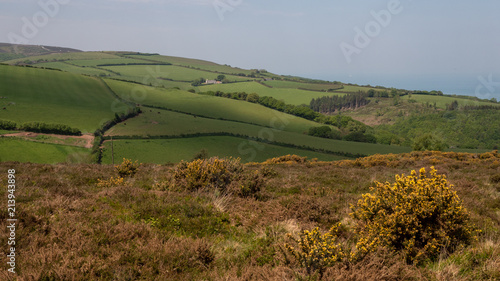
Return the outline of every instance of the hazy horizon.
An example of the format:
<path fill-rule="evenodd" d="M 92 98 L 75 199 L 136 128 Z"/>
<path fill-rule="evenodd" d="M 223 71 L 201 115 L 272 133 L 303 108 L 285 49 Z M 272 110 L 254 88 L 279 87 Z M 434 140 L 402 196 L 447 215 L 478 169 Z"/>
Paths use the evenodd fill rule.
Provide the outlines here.
<path fill-rule="evenodd" d="M 191 0 L 43 0 L 37 1 L 7 0 L 1 2 L 0 23 L 0 42 L 68 47 L 89 51 L 120 50 L 158 53 L 168 55 L 202 59 L 244 68 L 262 68 L 275 73 L 351 83 L 423 90 L 440 90 L 448 94 L 463 94 L 474 95 L 478 88 L 484 97 L 498 97 L 500 76 L 498 48 L 500 44 L 500 17 L 500 1 L 473 2 L 444 0 L 439 2 L 423 0 L 331 1 L 322 0 L 311 3 L 299 1 Z M 480 76 L 491 85 L 481 86 Z"/>

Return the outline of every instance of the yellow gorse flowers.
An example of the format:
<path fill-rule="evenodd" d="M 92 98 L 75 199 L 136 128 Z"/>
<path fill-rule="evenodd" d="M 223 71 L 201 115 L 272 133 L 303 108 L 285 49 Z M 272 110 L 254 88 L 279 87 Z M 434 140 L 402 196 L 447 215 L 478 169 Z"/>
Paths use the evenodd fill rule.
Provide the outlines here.
<path fill-rule="evenodd" d="M 328 232 L 323 234 L 322 234 L 317 227 L 310 231 L 305 230 L 301 232 L 298 239 L 289 234 L 288 237 L 292 240 L 295 247 L 290 244 L 285 244 L 285 248 L 306 270 L 309 275 L 318 272 L 321 276 L 326 268 L 344 259 L 346 255 L 341 243 L 337 241 L 338 237 L 338 230 L 340 226 L 340 223 L 331 228 Z"/>
<path fill-rule="evenodd" d="M 476 232 L 469 220 L 469 214 L 463 206 L 456 192 L 452 190 L 453 186 L 449 185 L 445 175 L 438 175 L 436 170 L 432 166 L 430 172 L 426 172 L 425 168 L 421 168 L 418 173 L 413 170 L 410 175 L 396 175 L 394 184 L 377 182 L 375 187 L 371 188 L 372 193 L 365 194 L 358 202 L 356 206 L 350 206 L 353 210 L 352 217 L 358 221 L 356 231 L 360 238 L 356 246 L 356 253 L 355 258 L 360 258 L 380 247 L 386 247 L 403 252 L 407 262 L 418 262 L 426 258 L 437 258 L 441 249 L 446 248 L 451 249 L 459 244 L 476 238 Z"/>
<path fill-rule="evenodd" d="M 182 162 L 178 164 L 174 171 L 174 181 L 185 186 L 188 190 L 196 190 L 205 187 L 210 187 L 223 189 L 235 178 L 243 171 L 243 167 L 239 159 L 230 158 L 228 159 L 222 159 L 215 157 L 208 159 L 198 159 L 191 162 Z"/>

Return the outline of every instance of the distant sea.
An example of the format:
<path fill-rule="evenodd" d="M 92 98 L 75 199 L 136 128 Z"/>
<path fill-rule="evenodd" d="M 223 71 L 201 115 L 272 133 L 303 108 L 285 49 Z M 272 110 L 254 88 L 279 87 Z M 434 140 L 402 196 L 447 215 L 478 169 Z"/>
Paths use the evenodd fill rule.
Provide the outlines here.
<path fill-rule="evenodd" d="M 344 83 L 351 83 L 361 85 L 392 87 L 400 89 L 415 90 L 422 90 L 429 91 L 436 90 L 441 91 L 447 95 L 459 95 L 476 96 L 476 88 L 482 84 L 478 77 L 482 75 L 487 82 L 488 74 L 480 75 L 406 75 L 353 75 L 343 74 L 334 76 L 328 75 L 320 75 L 315 78 L 333 81 L 340 81 Z M 480 97 L 489 99 L 494 97 L 500 101 L 500 83 L 494 85 L 494 90 L 489 92 L 485 86 L 480 88 Z M 500 81 L 500 75 L 493 75 L 493 82 Z"/>

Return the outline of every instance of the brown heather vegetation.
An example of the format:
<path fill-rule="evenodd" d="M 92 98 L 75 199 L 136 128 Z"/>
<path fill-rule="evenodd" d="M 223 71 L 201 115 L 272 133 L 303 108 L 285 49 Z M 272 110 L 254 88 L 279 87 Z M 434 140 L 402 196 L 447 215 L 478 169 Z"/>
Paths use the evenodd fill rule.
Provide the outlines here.
<path fill-rule="evenodd" d="M 16 234 L 17 276 L 8 275 L 5 259 L 7 252 L 7 199 L 0 200 L 0 229 L 0 254 L 3 258 L 0 273 L 0 280 L 314 280 L 298 262 L 286 253 L 287 233 L 295 237 L 302 231 L 318 228 L 321 233 L 325 233 L 340 221 L 341 225 L 337 230 L 338 241 L 349 241 L 353 238 L 350 230 L 355 226 L 349 206 L 356 204 L 375 182 L 393 182 L 395 175 L 434 166 L 440 174 L 444 174 L 471 215 L 471 220 L 481 231 L 477 240 L 450 253 L 443 249 L 436 260 L 426 261 L 419 265 L 407 264 L 403 257 L 383 248 L 369 254 L 361 261 L 337 263 L 325 269 L 322 280 L 500 280 L 500 155 L 496 152 L 477 154 L 430 152 L 415 152 L 401 155 L 377 155 L 352 161 L 324 162 L 283 161 L 283 164 L 252 164 L 243 166 L 239 176 L 228 182 L 236 187 L 257 178 L 262 182 L 250 197 L 238 192 L 220 192 L 220 190 L 179 188 L 175 183 L 175 166 L 141 165 L 134 176 L 124 178 L 123 183 L 109 180 L 119 178 L 117 170 L 111 165 L 71 164 L 52 165 L 26 164 L 10 162 L 0 164 L 0 183 L 4 188 L 7 184 L 7 169 L 16 169 L 17 188 L 16 193 L 18 226 Z M 97 184 L 108 180 L 108 185 Z"/>

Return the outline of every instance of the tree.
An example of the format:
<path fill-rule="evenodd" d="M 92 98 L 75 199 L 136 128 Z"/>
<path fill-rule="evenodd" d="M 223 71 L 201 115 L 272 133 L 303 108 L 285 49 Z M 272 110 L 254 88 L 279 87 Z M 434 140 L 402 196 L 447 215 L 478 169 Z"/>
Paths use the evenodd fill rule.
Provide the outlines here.
<path fill-rule="evenodd" d="M 223 81 L 226 77 L 227 76 L 220 74 L 222 75 L 218 75 L 216 80 L 219 81 Z"/>
<path fill-rule="evenodd" d="M 441 151 L 447 148 L 448 146 L 445 142 L 440 139 L 439 139 L 431 134 L 425 134 L 421 136 L 415 139 L 415 140 L 412 147 L 414 151 Z"/>
<path fill-rule="evenodd" d="M 252 93 L 248 95 L 246 99 L 248 102 L 257 103 L 259 102 L 260 97 L 259 95 L 255 93 Z"/>

